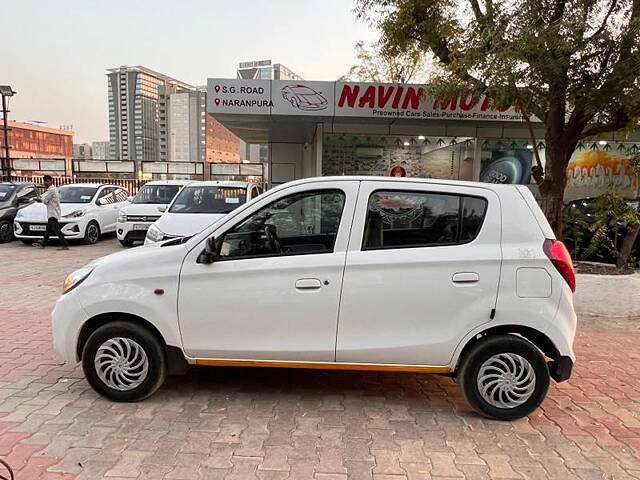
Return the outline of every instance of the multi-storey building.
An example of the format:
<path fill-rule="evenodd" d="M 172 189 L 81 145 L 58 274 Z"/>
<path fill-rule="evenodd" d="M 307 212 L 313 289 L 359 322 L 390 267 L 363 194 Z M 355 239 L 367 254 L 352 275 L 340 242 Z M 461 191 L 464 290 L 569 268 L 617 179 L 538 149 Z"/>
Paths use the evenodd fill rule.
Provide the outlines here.
<path fill-rule="evenodd" d="M 74 159 L 93 159 L 92 152 L 92 146 L 86 142 L 82 144 L 73 144 L 73 155 Z"/>
<path fill-rule="evenodd" d="M 109 151 L 109 141 L 94 141 L 91 145 L 93 159 L 98 160 L 110 160 Z"/>
<path fill-rule="evenodd" d="M 74 132 L 70 130 L 53 128 L 38 124 L 9 121 L 8 123 L 9 131 L 8 135 L 10 148 L 10 154 L 11 158 L 39 158 L 44 159 L 48 158 L 71 159 L 73 155 L 73 138 Z M 4 137 L 0 134 L 0 149 L 4 147 Z M 4 122 L 0 119 L 0 130 L 4 127 Z"/>
<path fill-rule="evenodd" d="M 159 107 L 160 93 L 160 87 L 192 89 L 192 86 L 173 78 L 142 66 L 123 66 L 108 70 L 109 125 L 110 157 L 114 159 L 134 160 L 139 170 L 143 161 L 158 161 L 160 157 L 160 125 L 163 113 Z"/>
<path fill-rule="evenodd" d="M 302 80 L 304 79 L 283 65 L 278 63 L 274 64 L 271 60 L 260 60 L 258 61 L 253 61 L 241 62 L 237 70 L 237 79 L 256 79 L 279 80 Z"/>

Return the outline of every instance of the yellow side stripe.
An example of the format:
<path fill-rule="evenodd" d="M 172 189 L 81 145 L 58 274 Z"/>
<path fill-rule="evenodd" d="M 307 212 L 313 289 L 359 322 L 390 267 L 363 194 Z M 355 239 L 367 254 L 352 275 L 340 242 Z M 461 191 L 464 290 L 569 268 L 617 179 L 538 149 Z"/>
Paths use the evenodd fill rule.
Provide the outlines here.
<path fill-rule="evenodd" d="M 213 359 L 196 359 L 194 364 L 202 366 L 223 366 L 246 367 L 288 368 L 316 369 L 339 370 L 387 371 L 403 372 L 434 373 L 446 374 L 451 372 L 451 368 L 445 367 L 406 365 L 374 364 L 350 363 L 316 362 L 293 362 L 271 361 L 243 360 Z"/>

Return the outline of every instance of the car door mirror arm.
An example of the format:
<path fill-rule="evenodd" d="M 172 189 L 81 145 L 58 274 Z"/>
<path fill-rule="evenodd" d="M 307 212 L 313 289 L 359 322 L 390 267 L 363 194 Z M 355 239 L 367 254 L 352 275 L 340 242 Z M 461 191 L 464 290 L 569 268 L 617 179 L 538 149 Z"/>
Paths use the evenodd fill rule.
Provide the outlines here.
<path fill-rule="evenodd" d="M 207 264 L 214 263 L 218 257 L 217 248 L 217 243 L 215 237 L 209 237 L 206 241 L 204 250 L 200 253 L 197 259 L 197 263 L 202 264 Z"/>

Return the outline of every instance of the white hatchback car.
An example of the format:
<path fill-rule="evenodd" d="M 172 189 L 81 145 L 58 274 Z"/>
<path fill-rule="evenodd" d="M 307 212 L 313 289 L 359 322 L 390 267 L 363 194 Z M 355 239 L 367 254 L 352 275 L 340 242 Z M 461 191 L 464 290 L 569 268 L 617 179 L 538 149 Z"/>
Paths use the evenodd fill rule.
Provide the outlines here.
<path fill-rule="evenodd" d="M 115 231 L 119 209 L 128 203 L 129 191 L 122 186 L 102 184 L 71 184 L 58 187 L 62 217 L 60 221 L 61 231 L 68 240 L 77 239 L 83 240 L 87 244 L 93 244 L 97 242 L 102 234 Z M 39 203 L 34 203 L 18 211 L 14 221 L 14 227 L 15 237 L 27 244 L 43 238 L 47 222 L 46 205 Z"/>
<path fill-rule="evenodd" d="M 123 246 L 130 247 L 137 241 L 144 241 L 149 227 L 161 217 L 161 209 L 166 209 L 182 187 L 191 182 L 180 180 L 159 180 L 145 183 L 136 195 L 131 200 L 131 204 L 124 206 L 119 212 L 116 231 L 118 239 Z"/>
<path fill-rule="evenodd" d="M 146 244 L 174 238 L 192 236 L 220 219 L 232 211 L 258 195 L 262 192 L 261 187 L 253 183 L 230 181 L 196 181 L 188 184 L 174 199 L 167 209 L 159 208 L 164 212 L 157 222 L 149 228 L 145 240 Z"/>
<path fill-rule="evenodd" d="M 551 377 L 559 382 L 569 378 L 575 358 L 572 346 L 577 322 L 572 303 L 575 276 L 567 249 L 554 235 L 530 191 L 522 186 L 432 180 L 361 177 L 328 177 L 295 181 L 273 189 L 190 238 L 176 239 L 104 257 L 69 275 L 53 312 L 54 345 L 67 362 L 81 361 L 88 381 L 97 392 L 115 401 L 130 401 L 145 398 L 159 388 L 167 374 L 184 372 L 189 364 L 217 366 L 251 366 L 427 372 L 456 376 L 470 405 L 484 416 L 512 420 L 532 412 L 545 398 Z"/>

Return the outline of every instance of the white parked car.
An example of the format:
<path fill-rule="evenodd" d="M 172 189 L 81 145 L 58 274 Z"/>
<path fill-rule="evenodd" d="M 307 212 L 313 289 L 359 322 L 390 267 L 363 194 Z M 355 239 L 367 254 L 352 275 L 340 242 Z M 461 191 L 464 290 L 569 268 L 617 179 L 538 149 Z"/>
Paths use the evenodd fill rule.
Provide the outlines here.
<path fill-rule="evenodd" d="M 156 223 L 149 228 L 145 240 L 145 244 L 156 242 L 169 239 L 194 235 L 261 193 L 261 187 L 256 184 L 244 182 L 226 181 L 198 181 L 190 183 L 182 189 Z"/>
<path fill-rule="evenodd" d="M 123 187 L 117 185 L 95 184 L 71 184 L 58 187 L 62 217 L 60 221 L 61 230 L 67 239 L 81 239 L 87 244 L 95 244 L 102 234 L 115 231 L 118 214 L 121 207 L 128 203 L 129 191 Z M 14 229 L 15 237 L 27 244 L 43 238 L 47 222 L 46 206 L 41 203 L 35 203 L 18 211 L 14 221 Z"/>
<path fill-rule="evenodd" d="M 128 247 L 137 241 L 144 241 L 148 230 L 152 223 L 159 219 L 161 215 L 160 209 L 166 209 L 182 187 L 191 182 L 180 180 L 159 180 L 145 183 L 129 204 L 120 209 L 117 222 L 117 236 L 121 244 Z"/>
<path fill-rule="evenodd" d="M 142 400 L 159 388 L 167 374 L 183 372 L 189 364 L 216 366 L 254 366 L 428 372 L 456 377 L 470 405 L 484 416 L 512 420 L 532 412 L 544 400 L 551 378 L 561 382 L 569 378 L 575 358 L 572 347 L 577 322 L 572 303 L 575 280 L 571 259 L 564 245 L 555 236 L 529 190 L 524 186 L 433 180 L 362 177 L 328 177 L 294 181 L 265 193 L 194 236 L 134 249 L 99 259 L 69 275 L 53 312 L 54 345 L 67 362 L 81 361 L 88 380 L 96 391 L 114 401 Z"/>

